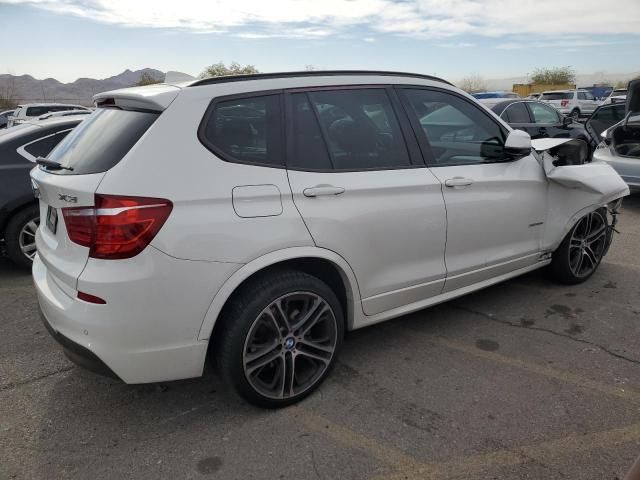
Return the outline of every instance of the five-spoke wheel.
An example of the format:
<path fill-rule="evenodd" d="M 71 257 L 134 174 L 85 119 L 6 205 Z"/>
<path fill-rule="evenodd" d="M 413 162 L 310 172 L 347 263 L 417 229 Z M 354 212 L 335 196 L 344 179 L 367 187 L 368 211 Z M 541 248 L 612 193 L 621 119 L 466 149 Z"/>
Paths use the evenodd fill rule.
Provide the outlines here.
<path fill-rule="evenodd" d="M 215 344 L 218 367 L 223 378 L 234 387 L 241 396 L 255 404 L 268 407 L 280 407 L 299 401 L 320 384 L 332 367 L 342 342 L 344 327 L 342 307 L 332 289 L 319 279 L 304 272 L 285 270 L 279 270 L 259 277 L 247 283 L 231 301 L 220 321 L 224 322 Z"/>
<path fill-rule="evenodd" d="M 583 216 L 570 231 L 554 254 L 551 266 L 551 270 L 556 278 L 563 283 L 572 284 L 579 283 L 587 279 L 595 272 L 607 250 L 611 233 L 608 223 L 605 209 L 600 209 Z"/>

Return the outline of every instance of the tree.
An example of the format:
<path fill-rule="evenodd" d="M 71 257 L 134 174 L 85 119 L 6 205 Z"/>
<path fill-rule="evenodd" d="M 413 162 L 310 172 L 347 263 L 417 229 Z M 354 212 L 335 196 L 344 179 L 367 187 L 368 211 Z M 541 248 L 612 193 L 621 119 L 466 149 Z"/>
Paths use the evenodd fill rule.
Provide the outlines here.
<path fill-rule="evenodd" d="M 15 97 L 15 78 L 11 77 L 4 86 L 0 88 L 0 111 L 16 108 L 18 101 Z"/>
<path fill-rule="evenodd" d="M 536 68 L 531 76 L 532 83 L 537 84 L 556 85 L 570 83 L 575 83 L 576 75 L 574 69 L 569 66 L 564 67 L 546 68 Z"/>
<path fill-rule="evenodd" d="M 236 75 L 251 74 L 260 73 L 254 65 L 247 65 L 243 66 L 236 62 L 230 63 L 228 67 L 222 62 L 218 62 L 205 68 L 203 72 L 200 74 L 200 78 Z"/>
<path fill-rule="evenodd" d="M 485 91 L 487 90 L 487 85 L 485 80 L 481 75 L 475 74 L 463 78 L 459 84 L 459 88 L 469 93 L 473 93 Z"/>
<path fill-rule="evenodd" d="M 143 72 L 140 77 L 140 78 L 135 84 L 135 86 L 143 86 L 161 83 L 161 79 L 156 79 L 154 76 L 147 72 Z"/>

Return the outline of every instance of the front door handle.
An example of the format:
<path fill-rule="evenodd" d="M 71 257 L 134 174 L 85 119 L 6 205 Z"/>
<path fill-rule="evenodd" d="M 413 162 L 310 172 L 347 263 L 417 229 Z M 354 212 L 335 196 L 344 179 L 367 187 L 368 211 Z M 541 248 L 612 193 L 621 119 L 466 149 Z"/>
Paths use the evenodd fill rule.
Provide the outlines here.
<path fill-rule="evenodd" d="M 473 180 L 467 178 L 461 177 L 454 177 L 450 179 L 445 180 L 445 186 L 458 189 L 467 187 L 468 186 L 473 184 Z"/>
<path fill-rule="evenodd" d="M 324 184 L 322 185 L 318 185 L 304 189 L 303 192 L 304 196 L 308 197 L 329 196 L 333 196 L 341 194 L 345 192 L 345 188 L 329 185 Z"/>

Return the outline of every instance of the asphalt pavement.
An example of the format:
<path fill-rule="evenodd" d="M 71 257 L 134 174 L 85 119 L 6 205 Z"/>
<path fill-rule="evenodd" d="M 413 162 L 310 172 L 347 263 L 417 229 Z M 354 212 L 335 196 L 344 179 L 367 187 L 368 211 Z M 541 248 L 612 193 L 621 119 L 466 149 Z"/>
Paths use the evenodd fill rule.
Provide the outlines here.
<path fill-rule="evenodd" d="M 29 274 L 0 259 L 0 479 L 116 478 L 315 479 L 622 479 L 640 451 L 640 195 L 626 199 L 613 247 L 596 274 L 584 284 L 570 287 L 553 284 L 539 271 L 427 310 L 349 334 L 334 373 L 315 394 L 297 406 L 277 411 L 258 410 L 239 400 L 210 371 L 201 379 L 131 387 L 72 366 L 38 320 L 36 297 Z"/>

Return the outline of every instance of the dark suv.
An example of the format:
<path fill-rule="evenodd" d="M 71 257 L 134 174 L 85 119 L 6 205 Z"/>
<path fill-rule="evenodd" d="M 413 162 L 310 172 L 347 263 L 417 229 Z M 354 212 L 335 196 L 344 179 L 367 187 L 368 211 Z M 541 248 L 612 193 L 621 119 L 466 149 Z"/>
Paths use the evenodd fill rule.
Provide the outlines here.
<path fill-rule="evenodd" d="M 55 146 L 76 126 L 83 120 L 83 115 L 74 117 L 65 117 L 42 121 L 24 123 L 3 131 L 0 135 L 0 203 L 0 235 L 9 258 L 18 265 L 29 267 L 36 252 L 35 233 L 39 223 L 39 213 L 38 204 L 32 191 L 29 172 L 35 165 L 36 157 L 46 157 Z"/>

